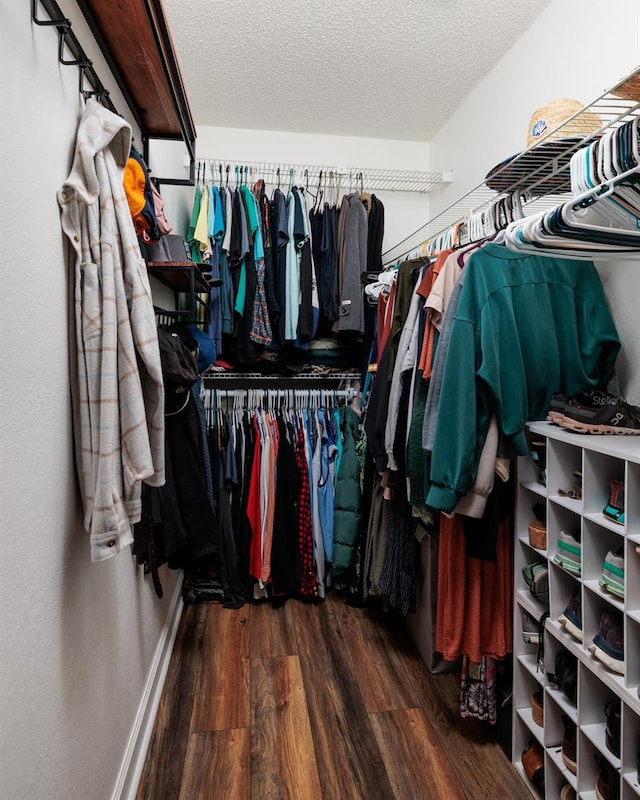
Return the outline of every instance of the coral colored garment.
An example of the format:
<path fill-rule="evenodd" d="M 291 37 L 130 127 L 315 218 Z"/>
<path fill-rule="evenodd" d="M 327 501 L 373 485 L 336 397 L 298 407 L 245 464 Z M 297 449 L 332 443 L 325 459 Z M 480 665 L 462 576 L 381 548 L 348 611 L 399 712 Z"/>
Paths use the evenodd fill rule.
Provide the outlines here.
<path fill-rule="evenodd" d="M 435 336 L 435 329 L 431 321 L 428 318 L 425 328 L 424 336 L 417 368 L 423 372 L 422 379 L 428 379 L 431 375 Z M 418 290 L 421 295 L 427 299 L 444 263 L 453 252 L 452 250 L 443 250 L 438 255 Z"/>
<path fill-rule="evenodd" d="M 274 522 L 276 479 L 276 466 L 278 443 L 276 427 L 269 414 L 264 414 L 264 421 L 265 435 L 268 442 L 268 450 L 266 458 L 267 464 L 261 468 L 267 471 L 267 476 L 262 475 L 266 487 L 264 523 L 262 527 L 263 533 L 263 551 L 261 571 L 261 581 L 265 584 L 271 580 L 271 564 Z"/>
<path fill-rule="evenodd" d="M 382 353 L 388 337 L 391 327 L 396 290 L 396 285 L 395 280 L 391 285 L 388 298 L 382 292 L 378 301 L 378 323 L 377 327 L 378 345 L 378 356 Z"/>
<path fill-rule="evenodd" d="M 512 521 L 510 516 L 500 522 L 498 529 L 495 564 L 465 557 L 465 539 L 460 518 L 440 516 L 437 619 L 436 626 L 436 647 L 448 661 L 466 655 L 474 662 L 479 663 L 484 655 L 501 660 L 512 648 L 512 632 L 513 562 L 511 549 Z"/>

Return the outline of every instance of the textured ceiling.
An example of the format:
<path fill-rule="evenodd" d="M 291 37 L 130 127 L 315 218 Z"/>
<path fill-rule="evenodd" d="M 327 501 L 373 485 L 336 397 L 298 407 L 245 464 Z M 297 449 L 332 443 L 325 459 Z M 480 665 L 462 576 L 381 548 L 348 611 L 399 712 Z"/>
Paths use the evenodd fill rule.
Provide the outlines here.
<path fill-rule="evenodd" d="M 164 0 L 196 124 L 428 141 L 551 0 L 363 0 L 325 0 L 321 2 L 285 0 Z"/>

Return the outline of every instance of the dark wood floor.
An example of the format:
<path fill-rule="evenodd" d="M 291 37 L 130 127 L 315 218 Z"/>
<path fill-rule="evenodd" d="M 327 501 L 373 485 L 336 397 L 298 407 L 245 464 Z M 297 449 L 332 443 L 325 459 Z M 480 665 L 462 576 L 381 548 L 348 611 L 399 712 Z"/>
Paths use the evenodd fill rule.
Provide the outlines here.
<path fill-rule="evenodd" d="M 137 800 L 473 800 L 503 798 L 530 800 L 528 792 L 483 722 L 461 718 L 458 711 L 459 675 L 430 675 L 403 629 L 386 624 L 375 612 L 352 608 L 331 594 L 324 603 L 313 606 L 290 600 L 285 606 L 252 605 L 235 612 L 214 604 L 187 607 L 182 618 L 141 781 Z"/>

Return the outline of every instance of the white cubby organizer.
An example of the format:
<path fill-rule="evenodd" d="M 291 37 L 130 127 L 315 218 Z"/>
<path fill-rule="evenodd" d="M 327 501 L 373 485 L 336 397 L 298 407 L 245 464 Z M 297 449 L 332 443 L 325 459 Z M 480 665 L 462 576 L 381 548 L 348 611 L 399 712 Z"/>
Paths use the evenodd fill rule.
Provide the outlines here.
<path fill-rule="evenodd" d="M 559 800 L 563 786 L 569 782 L 580 798 L 596 798 L 595 786 L 600 772 L 595 757 L 599 753 L 620 776 L 619 799 L 624 800 L 640 799 L 640 787 L 637 776 L 640 742 L 640 556 L 636 549 L 640 542 L 640 437 L 584 435 L 573 433 L 551 423 L 535 422 L 528 425 L 530 440 L 546 440 L 546 486 L 538 482 L 538 470 L 530 456 L 518 458 L 518 483 L 516 515 L 513 702 L 513 761 L 534 796 L 540 796 L 525 774 L 520 756 L 532 736 L 544 748 L 545 800 Z M 541 560 L 547 563 L 549 575 L 549 616 L 544 625 L 544 668 L 538 668 L 538 646 L 525 643 L 521 634 L 524 611 L 538 620 L 547 609 L 532 596 L 522 577 L 523 566 Z M 625 675 L 613 673 L 587 650 L 599 628 L 600 614 L 605 608 L 622 613 L 624 629 Z M 563 647 L 577 658 L 577 702 L 575 706 L 547 677 L 555 670 L 555 654 Z M 623 548 L 625 563 L 625 598 L 618 598 L 598 585 L 606 552 Z M 575 575 L 554 562 L 559 534 L 577 528 L 581 529 L 582 555 L 581 574 Z M 617 697 L 621 702 L 621 758 L 616 758 L 605 745 L 605 703 Z M 578 586 L 582 603 L 583 641 L 579 642 L 557 621 Z M 568 770 L 562 760 L 563 713 L 577 724 L 577 775 Z M 625 525 L 610 521 L 602 513 L 610 495 L 610 484 L 613 479 L 625 481 Z M 541 502 L 546 506 L 547 549 L 535 549 L 529 545 L 528 525 L 535 517 L 531 507 Z M 538 688 L 542 691 L 544 715 L 543 728 L 533 721 L 531 696 Z M 565 497 L 559 491 L 570 491 L 576 483 L 575 470 L 582 472 L 582 501 Z"/>

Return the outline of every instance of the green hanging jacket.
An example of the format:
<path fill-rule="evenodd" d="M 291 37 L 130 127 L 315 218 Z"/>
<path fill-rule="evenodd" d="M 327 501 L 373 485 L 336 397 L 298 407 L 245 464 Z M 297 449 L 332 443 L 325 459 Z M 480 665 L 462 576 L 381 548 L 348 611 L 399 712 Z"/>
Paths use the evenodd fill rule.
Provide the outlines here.
<path fill-rule="evenodd" d="M 355 411 L 345 405 L 340 412 L 341 429 L 343 440 L 343 451 L 335 485 L 334 508 L 334 537 L 332 574 L 337 575 L 347 570 L 354 562 L 358 535 L 360 527 L 361 512 L 360 462 L 356 448 L 360 420 Z"/>

